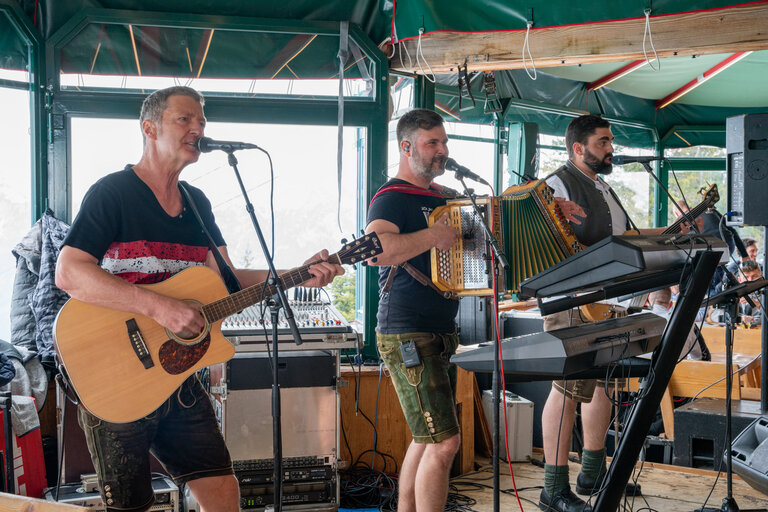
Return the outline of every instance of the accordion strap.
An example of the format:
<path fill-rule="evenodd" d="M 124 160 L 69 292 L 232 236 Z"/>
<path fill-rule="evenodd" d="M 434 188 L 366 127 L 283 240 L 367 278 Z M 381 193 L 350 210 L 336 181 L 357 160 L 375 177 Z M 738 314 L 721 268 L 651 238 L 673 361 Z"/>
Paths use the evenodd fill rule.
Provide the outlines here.
<path fill-rule="evenodd" d="M 394 277 L 398 269 L 402 267 L 413 278 L 422 285 L 430 287 L 437 293 L 444 298 L 452 300 L 457 300 L 460 298 L 456 293 L 447 291 L 440 290 L 426 275 L 411 264 L 407 262 L 397 265 L 392 265 L 386 281 L 384 287 L 381 288 L 382 293 L 388 293 L 394 280 Z"/>

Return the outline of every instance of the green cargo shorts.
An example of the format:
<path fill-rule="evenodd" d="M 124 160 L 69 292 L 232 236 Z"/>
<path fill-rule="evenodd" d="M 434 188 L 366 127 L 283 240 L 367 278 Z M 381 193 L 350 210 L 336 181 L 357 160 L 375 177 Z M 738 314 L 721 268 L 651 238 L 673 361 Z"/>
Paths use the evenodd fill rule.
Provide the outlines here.
<path fill-rule="evenodd" d="M 377 333 L 377 346 L 381 357 L 388 369 L 408 425 L 416 443 L 438 443 L 456 435 L 460 431 L 456 407 L 456 389 L 457 371 L 456 366 L 449 361 L 459 343 L 458 335 L 454 333 L 446 334 L 423 333 L 385 334 Z M 414 340 L 421 360 L 421 364 L 410 368 L 404 368 L 400 347 L 402 342 Z"/>

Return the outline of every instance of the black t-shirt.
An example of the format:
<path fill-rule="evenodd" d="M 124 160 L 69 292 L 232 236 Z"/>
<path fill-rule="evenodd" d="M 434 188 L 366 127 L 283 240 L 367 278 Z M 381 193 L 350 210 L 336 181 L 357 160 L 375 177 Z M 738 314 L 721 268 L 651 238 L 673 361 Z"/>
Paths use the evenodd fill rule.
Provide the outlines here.
<path fill-rule="evenodd" d="M 184 199 L 184 209 L 179 216 L 173 217 L 165 212 L 152 191 L 133 171 L 131 164 L 123 170 L 107 175 L 96 182 L 86 193 L 80 210 L 63 244 L 83 250 L 98 259 L 101 267 L 129 282 L 142 284 L 159 282 L 186 268 L 204 263 L 208 250 L 208 240 L 193 212 Z M 217 246 L 224 245 L 223 237 L 215 222 L 210 203 L 201 190 L 184 183 Z"/>
<path fill-rule="evenodd" d="M 459 301 L 444 298 L 433 289 L 420 283 L 411 277 L 404 269 L 399 268 L 395 276 L 389 293 L 380 299 L 377 317 L 377 331 L 384 334 L 393 334 L 411 332 L 426 332 L 447 333 L 455 331 L 455 319 L 459 305 Z M 385 220 L 397 225 L 401 234 L 411 233 L 427 228 L 429 215 L 435 207 L 446 204 L 445 198 L 414 194 L 398 191 L 387 191 L 374 198 L 368 211 L 367 224 L 379 219 Z M 431 275 L 430 252 L 426 251 L 408 261 L 416 268 L 427 276 Z M 390 266 L 379 267 L 379 287 L 383 288 L 390 271 Z M 390 179 L 380 190 L 392 185 L 411 185 L 404 180 Z"/>

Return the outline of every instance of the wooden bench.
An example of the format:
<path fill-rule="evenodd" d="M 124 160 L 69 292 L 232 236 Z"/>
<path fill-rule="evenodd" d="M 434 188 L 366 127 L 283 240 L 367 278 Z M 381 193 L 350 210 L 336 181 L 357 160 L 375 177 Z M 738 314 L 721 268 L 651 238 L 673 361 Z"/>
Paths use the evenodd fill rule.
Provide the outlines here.
<path fill-rule="evenodd" d="M 749 329 L 739 328 L 734 331 L 734 354 L 740 354 L 753 358 L 761 353 L 762 339 L 762 329 Z M 759 360 L 751 366 L 749 371 L 740 374 L 741 380 L 741 399 L 760 400 L 760 385 L 761 361 Z M 702 329 L 702 334 L 714 360 L 716 354 L 721 354 L 724 361 L 725 347 L 725 327 L 716 325 L 705 325 Z"/>
<path fill-rule="evenodd" d="M 666 437 L 674 440 L 674 397 L 705 397 L 726 398 L 725 367 L 725 353 L 712 352 L 712 361 L 683 360 L 677 364 L 660 404 Z M 749 389 L 754 389 L 755 370 L 757 370 L 757 382 L 759 382 L 760 361 L 751 354 L 734 353 L 731 372 L 737 372 L 734 376 L 734 384 L 731 395 L 732 400 L 753 399 L 754 392 L 744 392 Z M 639 387 L 639 379 L 629 379 L 629 391 L 637 391 Z M 759 399 L 759 383 L 757 389 L 757 395 Z"/>

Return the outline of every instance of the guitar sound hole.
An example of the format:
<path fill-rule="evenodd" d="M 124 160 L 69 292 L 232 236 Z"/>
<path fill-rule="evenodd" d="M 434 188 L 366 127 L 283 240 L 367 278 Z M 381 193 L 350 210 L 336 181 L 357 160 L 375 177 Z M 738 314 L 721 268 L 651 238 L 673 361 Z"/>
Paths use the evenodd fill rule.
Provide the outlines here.
<path fill-rule="evenodd" d="M 200 335 L 200 333 L 194 333 L 187 331 L 181 331 L 183 332 L 174 333 L 176 337 L 178 342 L 183 343 L 190 343 L 195 341 Z"/>

